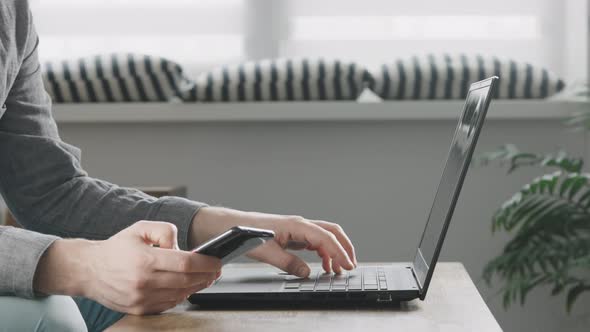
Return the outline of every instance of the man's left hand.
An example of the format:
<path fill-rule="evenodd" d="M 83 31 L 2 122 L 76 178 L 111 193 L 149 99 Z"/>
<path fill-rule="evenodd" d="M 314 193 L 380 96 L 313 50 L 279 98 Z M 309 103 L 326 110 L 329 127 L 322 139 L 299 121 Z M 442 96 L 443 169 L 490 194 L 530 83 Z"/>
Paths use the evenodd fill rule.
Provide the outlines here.
<path fill-rule="evenodd" d="M 322 267 L 327 272 L 341 273 L 342 269 L 351 270 L 357 265 L 354 247 L 349 238 L 338 224 L 319 220 L 310 220 L 297 216 L 289 216 L 252 212 L 248 212 L 216 207 L 204 207 L 199 210 L 193 222 L 191 231 L 190 244 L 194 247 L 234 226 L 246 226 L 273 230 L 276 238 L 249 252 L 247 256 L 277 267 L 288 273 L 301 277 L 308 277 L 310 273 L 310 266 L 300 258 L 286 250 L 300 250 L 305 249 L 315 251 L 322 260 Z"/>

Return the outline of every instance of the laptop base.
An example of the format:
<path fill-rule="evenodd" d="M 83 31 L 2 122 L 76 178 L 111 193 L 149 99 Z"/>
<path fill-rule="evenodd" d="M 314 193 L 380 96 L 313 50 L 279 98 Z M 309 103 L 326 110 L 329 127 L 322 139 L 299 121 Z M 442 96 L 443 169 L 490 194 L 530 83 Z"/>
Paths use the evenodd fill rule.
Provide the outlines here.
<path fill-rule="evenodd" d="M 366 269 L 378 269 L 383 272 L 387 281 L 387 289 L 361 290 L 336 289 L 333 284 L 332 289 L 327 291 L 319 289 L 309 290 L 290 289 L 288 285 L 292 282 L 308 283 L 311 279 L 299 279 L 267 265 L 257 264 L 236 264 L 224 267 L 222 277 L 211 287 L 198 293 L 193 294 L 187 299 L 193 304 L 209 308 L 221 307 L 226 308 L 250 308 L 254 306 L 261 308 L 281 306 L 296 307 L 300 306 L 307 307 L 311 305 L 324 308 L 367 307 L 384 307 L 399 306 L 400 302 L 409 301 L 419 297 L 419 288 L 409 265 L 405 264 L 360 264 L 356 271 L 362 271 Z M 319 277 L 324 276 L 318 264 L 312 264 L 312 270 L 311 277 L 318 277 L 316 284 L 319 284 Z"/>

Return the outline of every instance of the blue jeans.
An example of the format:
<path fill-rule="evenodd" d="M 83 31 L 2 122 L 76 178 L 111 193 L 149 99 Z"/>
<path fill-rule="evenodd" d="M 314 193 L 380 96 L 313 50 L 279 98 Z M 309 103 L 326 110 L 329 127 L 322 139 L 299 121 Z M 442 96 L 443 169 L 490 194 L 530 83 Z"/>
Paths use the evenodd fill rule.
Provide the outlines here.
<path fill-rule="evenodd" d="M 0 331 L 101 331 L 111 326 L 125 315 L 109 309 L 94 301 L 84 298 L 73 298 L 65 296 L 50 296 L 45 298 L 31 299 L 25 299 L 7 296 L 0 296 Z"/>

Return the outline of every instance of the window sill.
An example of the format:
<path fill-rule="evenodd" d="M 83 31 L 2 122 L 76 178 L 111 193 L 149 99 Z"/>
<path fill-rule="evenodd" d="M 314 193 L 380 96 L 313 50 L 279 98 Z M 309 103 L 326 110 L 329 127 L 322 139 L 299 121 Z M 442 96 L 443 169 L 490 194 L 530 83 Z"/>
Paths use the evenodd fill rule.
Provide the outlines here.
<path fill-rule="evenodd" d="M 54 117 L 59 124 L 78 123 L 175 123 L 198 122 L 296 122 L 319 121 L 344 122 L 353 121 L 439 120 L 457 119 L 464 101 L 395 101 L 363 103 L 342 101 L 344 102 L 273 102 L 198 104 L 160 103 L 94 104 L 54 104 Z M 576 102 L 529 100 L 493 100 L 488 116 L 489 119 L 504 120 L 555 119 L 564 118 L 573 112 L 583 109 L 590 109 L 590 104 L 586 102 Z"/>

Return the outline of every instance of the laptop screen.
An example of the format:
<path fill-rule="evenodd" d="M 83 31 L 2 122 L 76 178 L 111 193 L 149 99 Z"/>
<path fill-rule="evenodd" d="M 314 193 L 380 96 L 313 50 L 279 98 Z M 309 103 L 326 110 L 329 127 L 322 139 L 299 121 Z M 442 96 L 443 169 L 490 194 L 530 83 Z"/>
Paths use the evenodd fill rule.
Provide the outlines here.
<path fill-rule="evenodd" d="M 477 140 L 489 102 L 490 91 L 496 78 L 491 78 L 472 85 L 468 93 L 463 111 L 453 138 L 445 167 L 436 194 L 414 261 L 414 269 L 423 293 L 426 291 L 449 223 L 452 215 L 457 198 Z"/>

